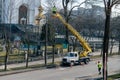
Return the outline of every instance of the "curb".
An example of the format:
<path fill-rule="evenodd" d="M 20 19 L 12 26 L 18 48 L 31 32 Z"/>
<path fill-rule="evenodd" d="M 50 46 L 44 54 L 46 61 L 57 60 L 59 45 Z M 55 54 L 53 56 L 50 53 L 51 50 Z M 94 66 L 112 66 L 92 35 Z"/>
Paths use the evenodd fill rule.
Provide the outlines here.
<path fill-rule="evenodd" d="M 6 71 L 0 72 L 0 76 L 5 76 L 15 74 L 27 72 L 39 70 L 46 69 L 46 67 L 40 67 L 42 68 L 38 68 L 28 69 L 16 70 Z"/>

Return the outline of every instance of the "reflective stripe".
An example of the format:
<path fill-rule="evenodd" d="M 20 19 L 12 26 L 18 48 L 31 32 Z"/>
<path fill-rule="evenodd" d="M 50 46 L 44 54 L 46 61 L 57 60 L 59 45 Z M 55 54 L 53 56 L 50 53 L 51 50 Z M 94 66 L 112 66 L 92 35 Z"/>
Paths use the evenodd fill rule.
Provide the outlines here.
<path fill-rule="evenodd" d="M 57 10 L 55 6 L 54 8 L 53 6 L 52 11 L 56 11 Z"/>
<path fill-rule="evenodd" d="M 100 63 L 98 63 L 98 68 L 101 68 L 102 66 L 102 64 Z"/>

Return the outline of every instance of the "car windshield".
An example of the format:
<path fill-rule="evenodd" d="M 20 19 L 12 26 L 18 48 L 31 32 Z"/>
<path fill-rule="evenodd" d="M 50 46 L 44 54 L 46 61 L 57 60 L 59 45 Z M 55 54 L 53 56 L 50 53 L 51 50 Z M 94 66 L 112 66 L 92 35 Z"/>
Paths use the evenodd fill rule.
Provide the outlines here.
<path fill-rule="evenodd" d="M 70 57 L 74 57 L 74 53 L 70 53 L 66 56 Z"/>

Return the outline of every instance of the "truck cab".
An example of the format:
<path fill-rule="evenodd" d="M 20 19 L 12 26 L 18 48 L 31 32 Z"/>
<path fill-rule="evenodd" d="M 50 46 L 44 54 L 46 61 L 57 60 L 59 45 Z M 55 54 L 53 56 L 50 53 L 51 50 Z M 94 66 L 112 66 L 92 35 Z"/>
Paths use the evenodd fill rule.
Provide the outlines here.
<path fill-rule="evenodd" d="M 79 63 L 84 62 L 86 65 L 90 60 L 90 58 L 88 57 L 80 57 L 80 54 L 77 52 L 68 52 L 65 57 L 62 58 L 62 65 L 70 65 L 81 64 Z"/>

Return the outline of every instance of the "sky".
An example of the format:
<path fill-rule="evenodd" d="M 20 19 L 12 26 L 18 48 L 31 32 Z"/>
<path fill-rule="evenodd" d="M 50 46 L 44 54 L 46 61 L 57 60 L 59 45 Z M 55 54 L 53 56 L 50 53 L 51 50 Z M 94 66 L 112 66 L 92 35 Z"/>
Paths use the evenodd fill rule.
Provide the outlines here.
<path fill-rule="evenodd" d="M 59 8 L 64 8 L 62 7 L 62 0 L 57 0 L 56 2 L 59 2 L 58 4 L 56 4 L 57 9 L 59 7 Z M 119 9 L 114 8 L 112 9 L 113 12 L 116 12 L 119 13 L 120 16 L 120 8 Z M 74 5 L 78 5 L 86 0 L 78 0 L 77 2 L 79 3 L 74 3 Z M 43 5 L 44 8 L 44 5 L 46 5 L 46 0 L 41 0 L 41 3 Z M 98 4 L 97 5 L 101 6 L 101 7 L 104 7 L 104 3 Z M 85 5 L 83 4 L 80 7 L 85 7 Z M 77 8 L 74 8 L 77 9 Z M 52 0 L 51 0 L 52 1 Z M 60 1 L 60 2 L 59 1 Z M 60 4 L 59 3 L 60 3 Z M 59 5 L 58 4 L 59 4 Z M 96 4 L 95 4 L 96 5 Z M 69 7 L 70 7 L 70 6 Z"/>
<path fill-rule="evenodd" d="M 56 1 L 56 2 L 59 2 L 59 3 L 56 4 L 57 9 L 59 7 L 59 8 L 63 8 L 63 6 L 62 6 L 62 0 L 57 0 L 57 1 L 56 0 L 51 0 L 51 1 Z M 74 5 L 78 5 L 85 1 L 85 0 L 76 0 L 78 2 L 74 3 Z M 41 0 L 41 3 L 43 5 L 43 7 L 46 5 L 46 0 Z M 104 6 L 103 3 L 101 4 L 99 3 L 94 5 L 98 5 L 103 7 Z M 82 4 L 80 7 L 85 7 L 85 4 Z M 76 7 L 75 9 L 77 9 Z M 60 4 L 58 5 L 58 4 Z M 59 1 L 60 1 L 60 2 Z M 70 7 L 70 6 L 69 7 Z"/>
<path fill-rule="evenodd" d="M 57 4 L 55 4 L 56 5 L 56 7 L 61 7 L 62 8 L 62 0 L 58 0 L 56 1 L 57 2 Z M 78 5 L 78 3 L 80 4 L 81 3 L 84 2 L 84 0 L 79 0 L 77 1 L 78 3 L 75 3 L 74 5 Z M 46 0 L 41 0 L 41 3 L 43 6 L 46 5 Z M 83 7 L 84 5 L 81 5 Z M 60 3 L 60 4 L 59 3 Z M 59 4 L 59 5 L 58 5 Z"/>

